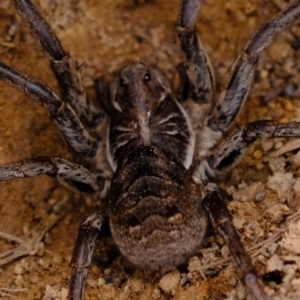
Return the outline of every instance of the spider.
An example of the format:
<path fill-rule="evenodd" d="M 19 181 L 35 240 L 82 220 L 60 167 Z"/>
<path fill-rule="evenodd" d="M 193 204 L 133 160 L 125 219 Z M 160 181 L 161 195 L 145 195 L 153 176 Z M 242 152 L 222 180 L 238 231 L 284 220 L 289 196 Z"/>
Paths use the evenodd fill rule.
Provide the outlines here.
<path fill-rule="evenodd" d="M 260 52 L 270 45 L 281 31 L 294 22 L 300 16 L 300 1 L 295 1 L 273 19 L 262 26 L 253 35 L 235 62 L 230 79 L 218 99 L 214 101 L 215 82 L 211 65 L 197 32 L 195 24 L 202 0 L 181 0 L 175 32 L 184 60 L 184 68 L 180 69 L 183 87 L 176 100 L 167 79 L 160 69 L 140 63 L 129 64 L 120 70 L 111 84 L 101 78 L 94 82 L 100 103 L 93 103 L 87 98 L 81 83 L 78 64 L 64 49 L 52 29 L 29 0 L 12 0 L 18 11 L 30 28 L 33 36 L 38 40 L 49 59 L 51 67 L 60 85 L 61 97 L 39 80 L 30 78 L 0 62 L 0 79 L 16 87 L 48 110 L 68 145 L 81 160 L 81 165 L 59 157 L 37 157 L 0 167 L 0 181 L 45 174 L 55 177 L 62 184 L 77 191 L 94 194 L 103 199 L 103 207 L 86 219 L 80 226 L 71 262 L 72 270 L 68 299 L 84 299 L 84 287 L 96 240 L 102 234 L 104 226 L 108 224 L 114 241 L 125 258 L 139 268 L 166 271 L 185 263 L 201 246 L 209 222 L 219 230 L 230 250 L 239 276 L 255 299 L 269 299 L 233 225 L 225 203 L 226 195 L 214 182 L 221 174 L 233 168 L 246 152 L 248 146 L 260 137 L 300 137 L 300 122 L 278 123 L 274 121 L 258 121 L 244 125 L 230 133 L 230 128 L 246 99 L 254 78 L 255 70 Z M 101 134 L 103 110 L 110 120 L 105 138 Z M 111 169 L 104 167 L 107 160 Z M 229 137 L 224 139 L 224 132 Z"/>

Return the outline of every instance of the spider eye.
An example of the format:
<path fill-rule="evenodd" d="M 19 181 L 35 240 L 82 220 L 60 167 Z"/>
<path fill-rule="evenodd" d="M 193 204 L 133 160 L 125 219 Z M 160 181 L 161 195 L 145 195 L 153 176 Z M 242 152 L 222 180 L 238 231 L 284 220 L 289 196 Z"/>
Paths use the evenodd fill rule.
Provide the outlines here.
<path fill-rule="evenodd" d="M 148 72 L 146 73 L 145 73 L 144 77 L 144 81 L 151 81 L 151 76 L 149 72 Z"/>
<path fill-rule="evenodd" d="M 127 86 L 127 82 L 122 78 L 120 78 L 120 86 L 125 87 Z"/>

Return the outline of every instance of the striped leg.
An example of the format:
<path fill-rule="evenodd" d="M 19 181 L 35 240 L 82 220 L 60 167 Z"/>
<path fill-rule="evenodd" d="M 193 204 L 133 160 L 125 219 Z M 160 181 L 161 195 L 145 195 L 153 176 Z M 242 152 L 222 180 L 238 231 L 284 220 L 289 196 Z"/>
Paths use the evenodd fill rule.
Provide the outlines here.
<path fill-rule="evenodd" d="M 51 67 L 58 80 L 64 101 L 70 105 L 74 110 L 79 119 L 85 126 L 92 123 L 98 112 L 96 108 L 91 104 L 87 98 L 81 82 L 81 78 L 79 72 L 79 67 L 75 59 L 70 56 L 68 52 L 65 51 L 52 28 L 42 16 L 30 0 L 12 0 L 19 13 L 30 29 L 32 34 L 41 45 L 43 50 L 48 57 L 49 58 Z"/>
<path fill-rule="evenodd" d="M 245 101 L 253 83 L 255 70 L 259 56 L 259 54 L 269 46 L 283 30 L 300 18 L 300 1 L 296 0 L 284 10 L 271 20 L 263 24 L 253 35 L 250 39 L 241 53 L 235 61 L 231 77 L 225 89 L 221 94 L 217 104 L 213 111 L 212 115 L 208 120 L 208 125 L 212 130 L 225 132 L 234 120 L 242 107 Z"/>
<path fill-rule="evenodd" d="M 247 124 L 240 127 L 230 135 L 230 137 L 222 143 L 211 154 L 207 159 L 202 161 L 198 169 L 202 181 L 206 182 L 213 179 L 221 172 L 228 171 L 234 167 L 246 153 L 248 146 L 260 138 L 292 137 L 300 137 L 300 122 L 279 123 L 275 121 L 258 121 Z"/>
<path fill-rule="evenodd" d="M 240 238 L 232 222 L 232 218 L 226 206 L 224 195 L 221 190 L 217 185 L 210 183 L 205 188 L 203 195 L 202 205 L 207 212 L 211 223 L 219 231 L 232 254 L 233 260 L 239 275 L 241 279 L 252 295 L 257 300 L 267 300 L 269 299 L 265 293 L 262 285 L 249 256 L 245 251 Z"/>
<path fill-rule="evenodd" d="M 7 165 L 0 167 L 0 181 L 11 180 L 17 178 L 31 177 L 43 174 L 55 177 L 62 184 L 73 190 L 86 193 L 95 193 L 104 194 L 109 184 L 110 181 L 96 174 L 90 173 L 87 169 L 80 165 L 71 162 L 65 159 L 58 157 L 35 157 L 37 158 L 28 159 L 12 164 Z"/>
<path fill-rule="evenodd" d="M 185 61 L 185 65 L 190 84 L 191 95 L 190 95 L 193 101 L 199 104 L 212 104 L 211 102 L 214 90 L 214 78 L 211 66 L 210 61 L 198 35 L 195 23 L 203 0 L 182 0 L 180 4 L 178 17 L 177 21 L 176 32 Z"/>
<path fill-rule="evenodd" d="M 105 215 L 101 212 L 97 212 L 87 218 L 80 226 L 72 258 L 71 265 L 73 269 L 71 277 L 71 281 L 69 291 L 68 299 L 73 300 L 83 300 L 84 291 L 84 287 L 86 279 L 88 273 L 88 269 L 91 263 L 92 255 L 96 240 L 99 235 L 106 220 Z"/>

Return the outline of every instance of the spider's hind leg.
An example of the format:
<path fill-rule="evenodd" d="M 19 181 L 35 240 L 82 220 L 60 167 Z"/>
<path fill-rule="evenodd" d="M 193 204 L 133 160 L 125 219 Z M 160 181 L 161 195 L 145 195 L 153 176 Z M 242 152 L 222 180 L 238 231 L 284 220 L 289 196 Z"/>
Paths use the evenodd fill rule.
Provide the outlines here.
<path fill-rule="evenodd" d="M 75 246 L 72 257 L 71 264 L 72 268 L 73 268 L 72 272 L 70 285 L 68 299 L 73 300 L 83 300 L 84 288 L 89 266 L 91 263 L 93 251 L 95 244 L 97 238 L 102 231 L 103 226 L 107 220 L 106 216 L 100 211 L 93 214 L 86 219 L 80 226 Z"/>
<path fill-rule="evenodd" d="M 239 236 L 232 222 L 232 218 L 225 204 L 224 194 L 216 184 L 210 183 L 206 185 L 203 194 L 202 205 L 207 212 L 212 225 L 218 229 L 228 247 L 231 252 L 239 276 L 252 295 L 257 300 L 265 300 L 269 299 L 263 290 L 263 286 L 253 266 L 250 258 L 244 249 Z"/>

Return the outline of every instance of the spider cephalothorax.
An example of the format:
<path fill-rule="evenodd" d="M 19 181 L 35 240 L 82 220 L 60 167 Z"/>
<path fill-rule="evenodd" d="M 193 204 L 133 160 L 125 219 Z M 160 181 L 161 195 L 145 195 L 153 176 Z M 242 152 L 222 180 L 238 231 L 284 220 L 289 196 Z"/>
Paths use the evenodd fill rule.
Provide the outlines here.
<path fill-rule="evenodd" d="M 51 67 L 59 82 L 62 96 L 58 95 L 46 85 L 36 79 L 32 79 L 0 62 L 0 78 L 24 92 L 48 110 L 70 148 L 81 158 L 82 166 L 59 157 L 39 157 L 0 167 L 0 180 L 43 174 L 54 176 L 63 184 L 80 192 L 88 192 L 102 198 L 106 203 L 102 209 L 88 217 L 80 227 L 72 259 L 72 272 L 69 293 L 69 299 L 83 299 L 84 286 L 96 239 L 103 233 L 103 224 L 108 223 L 113 237 L 122 254 L 139 268 L 155 270 L 169 270 L 183 263 L 198 250 L 204 237 L 209 222 L 218 229 L 231 251 L 239 276 L 256 299 L 268 299 L 258 277 L 234 227 L 224 201 L 226 194 L 213 182 L 219 174 L 232 168 L 244 154 L 248 146 L 260 137 L 300 137 L 300 124 L 296 122 L 282 123 L 271 121 L 260 121 L 244 125 L 233 132 L 227 132 L 244 103 L 252 84 L 259 53 L 265 49 L 282 30 L 300 17 L 300 1 L 295 1 L 273 19 L 265 24 L 254 34 L 238 57 L 233 67 L 231 78 L 218 99 L 214 95 L 214 78 L 209 59 L 202 45 L 195 27 L 195 23 L 202 0 L 181 0 L 176 28 L 176 33 L 184 61 L 183 80 L 188 81 L 187 88 L 181 95 L 174 95 L 166 78 L 160 70 L 140 63 L 127 66 L 120 71 L 111 85 L 99 78 L 95 85 L 102 105 L 90 102 L 83 91 L 78 67 L 75 61 L 63 48 L 49 25 L 29 0 L 13 0 L 16 7 L 49 58 Z M 100 137 L 102 106 L 108 114 L 109 127 L 107 137 Z M 225 141 L 223 133 L 228 134 Z"/>
<path fill-rule="evenodd" d="M 143 64 L 134 64 L 124 68 L 113 82 L 111 92 L 111 102 L 112 110 L 108 140 L 108 157 L 114 170 L 119 160 L 122 156 L 124 151 L 128 151 L 143 145 L 154 145 L 169 152 L 188 169 L 192 162 L 195 144 L 194 134 L 189 120 L 186 113 L 178 102 L 174 98 L 171 92 L 170 84 L 161 71 L 156 68 L 150 68 Z"/>

